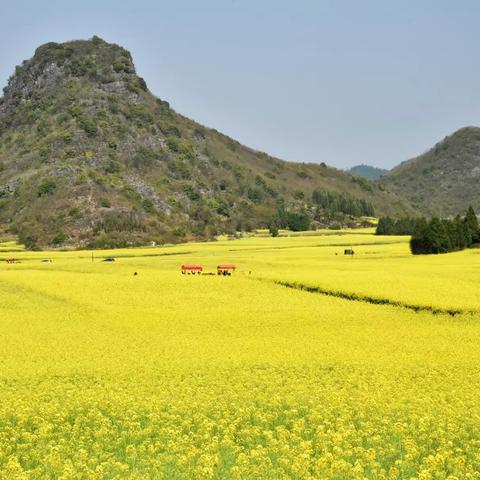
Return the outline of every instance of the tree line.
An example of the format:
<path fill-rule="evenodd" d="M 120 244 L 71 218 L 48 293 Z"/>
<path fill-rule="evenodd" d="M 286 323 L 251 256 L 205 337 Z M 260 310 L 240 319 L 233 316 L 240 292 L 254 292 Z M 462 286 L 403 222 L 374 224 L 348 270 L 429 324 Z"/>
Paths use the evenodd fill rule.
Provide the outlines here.
<path fill-rule="evenodd" d="M 316 189 L 312 195 L 312 202 L 316 205 L 321 207 L 328 213 L 336 213 L 338 212 L 351 215 L 355 217 L 366 216 L 374 216 L 374 209 L 371 203 L 363 199 L 357 198 L 345 192 L 339 193 L 321 190 Z"/>
<path fill-rule="evenodd" d="M 435 217 L 430 219 L 422 218 L 414 218 L 406 217 L 396 220 L 386 217 L 380 219 L 376 231 L 376 235 L 411 235 L 410 243 L 410 247 L 413 254 L 435 254 L 461 250 L 468 248 L 475 244 L 480 242 L 480 229 L 477 217 L 471 205 L 463 218 L 459 215 L 452 219 L 442 219 Z"/>
<path fill-rule="evenodd" d="M 363 199 L 357 198 L 347 193 L 340 193 L 325 191 L 317 189 L 312 194 L 312 203 L 324 211 L 325 218 L 329 218 L 337 214 L 350 215 L 354 217 L 369 216 L 374 216 L 374 209 L 371 203 Z M 282 199 L 279 199 L 277 215 L 272 220 L 269 225 L 269 229 L 272 236 L 277 236 L 279 227 L 293 231 L 301 231 L 310 229 L 310 215 L 305 211 L 296 212 L 287 210 Z"/>
<path fill-rule="evenodd" d="M 418 220 L 418 218 L 412 217 L 404 217 L 396 219 L 391 219 L 393 218 L 387 216 L 379 219 L 376 230 L 376 235 L 412 235 Z"/>

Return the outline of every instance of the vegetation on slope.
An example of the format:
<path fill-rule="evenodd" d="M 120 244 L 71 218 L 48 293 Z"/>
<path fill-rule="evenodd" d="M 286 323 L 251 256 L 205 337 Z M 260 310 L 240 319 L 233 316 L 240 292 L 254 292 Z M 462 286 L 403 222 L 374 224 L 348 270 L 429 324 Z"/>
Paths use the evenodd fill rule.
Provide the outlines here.
<path fill-rule="evenodd" d="M 313 191 L 322 190 L 332 195 L 348 193 L 350 199 L 358 204 L 368 203 L 379 214 L 396 214 L 410 211 L 400 199 L 383 191 L 382 187 L 324 165 L 288 163 L 245 147 L 221 133 L 204 127 L 175 112 L 166 101 L 157 98 L 150 93 L 144 80 L 136 74 L 131 54 L 121 47 L 95 37 L 87 41 L 74 41 L 61 44 L 49 43 L 38 48 L 33 58 L 17 67 L 0 100 L 0 221 L 28 247 L 73 245 L 94 247 L 144 244 L 150 241 L 173 242 L 267 226 L 278 214 L 279 209 L 304 215 L 321 226 L 331 222 L 333 207 L 327 211 L 312 200 Z M 354 215 L 339 208 L 335 221 L 345 225 Z"/>
<path fill-rule="evenodd" d="M 384 186 L 409 200 L 414 207 L 425 214 L 440 216 L 453 216 L 466 210 L 471 203 L 477 211 L 480 207 L 480 128 L 474 127 L 467 127 L 459 130 L 438 143 L 429 151 L 396 167 L 381 178 L 380 182 Z"/>

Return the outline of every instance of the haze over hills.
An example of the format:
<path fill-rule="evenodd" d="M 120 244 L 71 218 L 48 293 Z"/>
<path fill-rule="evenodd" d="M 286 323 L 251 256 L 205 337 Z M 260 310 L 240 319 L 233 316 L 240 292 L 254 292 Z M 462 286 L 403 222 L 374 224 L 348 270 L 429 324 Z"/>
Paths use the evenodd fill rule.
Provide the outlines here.
<path fill-rule="evenodd" d="M 34 57 L 16 68 L 0 100 L 0 223 L 31 247 L 68 244 L 95 247 L 178 241 L 195 238 L 211 238 L 214 234 L 266 226 L 274 220 L 289 218 L 289 214 L 303 216 L 318 223 L 370 213 L 394 215 L 411 212 L 411 208 L 397 196 L 384 191 L 383 187 L 322 164 L 301 164 L 283 161 L 246 147 L 215 130 L 209 129 L 175 112 L 167 102 L 152 95 L 143 79 L 137 75 L 130 53 L 121 47 L 94 37 L 90 40 L 45 44 L 36 50 Z"/>
<path fill-rule="evenodd" d="M 402 163 L 383 176 L 380 181 L 386 188 L 407 199 L 419 211 L 427 215 L 450 216 L 464 212 L 470 204 L 476 211 L 480 211 L 480 127 L 465 127 L 448 136 L 424 154 Z"/>
<path fill-rule="evenodd" d="M 378 179 L 386 173 L 388 172 L 388 170 L 364 164 L 360 164 L 362 165 L 357 165 L 353 167 L 348 170 L 352 175 L 366 178 L 372 180 Z"/>

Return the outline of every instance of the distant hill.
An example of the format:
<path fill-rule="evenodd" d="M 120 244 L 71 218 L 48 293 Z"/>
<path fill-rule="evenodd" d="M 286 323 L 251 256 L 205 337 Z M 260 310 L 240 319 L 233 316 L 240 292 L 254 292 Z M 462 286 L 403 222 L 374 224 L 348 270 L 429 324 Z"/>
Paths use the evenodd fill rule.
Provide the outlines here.
<path fill-rule="evenodd" d="M 352 175 L 366 178 L 372 180 L 378 179 L 386 173 L 388 172 L 388 170 L 375 167 L 368 165 L 363 164 L 352 167 L 349 171 Z"/>
<path fill-rule="evenodd" d="M 480 213 L 480 127 L 467 127 L 459 130 L 442 140 L 424 154 L 400 164 L 380 179 L 380 183 L 385 187 L 410 201 L 414 207 L 426 214 L 444 216 L 454 215 L 464 212 L 470 204 Z"/>
<path fill-rule="evenodd" d="M 143 79 L 136 74 L 131 54 L 123 48 L 94 37 L 90 40 L 45 44 L 37 49 L 34 56 L 17 67 L 0 100 L 0 227 L 17 234 L 30 248 L 67 245 L 97 247 L 142 244 L 152 241 L 167 242 L 211 238 L 216 234 L 267 226 L 279 213 L 302 215 L 320 223 L 331 220 L 339 211 L 351 216 L 360 215 L 373 209 L 378 215 L 407 213 L 412 210 L 397 195 L 386 192 L 383 187 L 325 165 L 286 162 L 246 147 L 217 131 L 205 127 L 175 112 L 166 101 L 153 96 Z"/>

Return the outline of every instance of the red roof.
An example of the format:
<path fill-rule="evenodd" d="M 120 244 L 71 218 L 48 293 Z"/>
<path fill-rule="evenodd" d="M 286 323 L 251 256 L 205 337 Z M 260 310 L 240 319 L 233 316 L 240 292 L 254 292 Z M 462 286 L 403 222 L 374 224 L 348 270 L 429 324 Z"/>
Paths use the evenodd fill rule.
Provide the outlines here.
<path fill-rule="evenodd" d="M 202 271 L 203 269 L 203 267 L 198 265 L 182 265 L 181 268 L 183 270 L 191 270 Z"/>
<path fill-rule="evenodd" d="M 235 270 L 236 268 L 236 266 L 232 264 L 221 264 L 217 266 L 217 269 L 226 270 Z"/>

